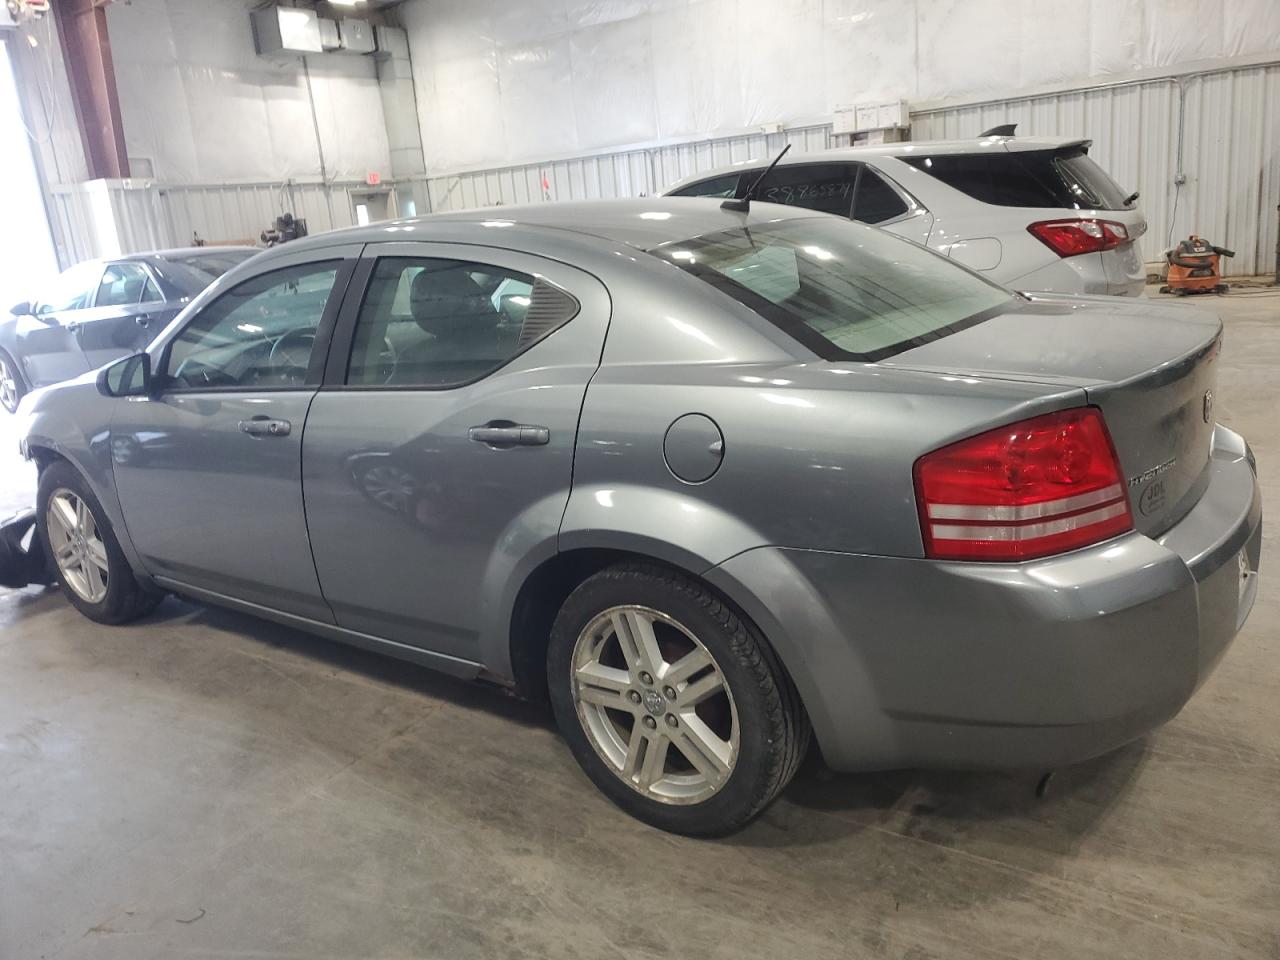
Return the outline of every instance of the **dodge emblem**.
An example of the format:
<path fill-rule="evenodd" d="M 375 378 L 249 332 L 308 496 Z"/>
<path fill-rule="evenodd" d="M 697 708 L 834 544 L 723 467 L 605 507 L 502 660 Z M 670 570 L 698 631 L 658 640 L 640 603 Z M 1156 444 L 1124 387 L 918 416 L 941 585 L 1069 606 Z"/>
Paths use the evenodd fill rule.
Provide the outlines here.
<path fill-rule="evenodd" d="M 1203 399 L 1203 418 L 1206 423 L 1212 422 L 1212 416 L 1214 404 L 1214 395 L 1212 389 L 1205 392 Z"/>

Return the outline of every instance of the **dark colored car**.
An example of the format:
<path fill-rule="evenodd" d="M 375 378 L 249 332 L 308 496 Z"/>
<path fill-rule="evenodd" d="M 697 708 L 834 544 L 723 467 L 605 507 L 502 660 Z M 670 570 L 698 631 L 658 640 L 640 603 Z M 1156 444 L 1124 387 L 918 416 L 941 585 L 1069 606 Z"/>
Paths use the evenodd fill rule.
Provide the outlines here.
<path fill-rule="evenodd" d="M 0 406 L 13 413 L 23 395 L 33 389 L 72 378 L 141 349 L 192 299 L 215 279 L 259 251 L 251 247 L 198 247 L 136 254 L 116 259 L 86 261 L 64 271 L 33 301 L 18 303 L 0 322 Z"/>

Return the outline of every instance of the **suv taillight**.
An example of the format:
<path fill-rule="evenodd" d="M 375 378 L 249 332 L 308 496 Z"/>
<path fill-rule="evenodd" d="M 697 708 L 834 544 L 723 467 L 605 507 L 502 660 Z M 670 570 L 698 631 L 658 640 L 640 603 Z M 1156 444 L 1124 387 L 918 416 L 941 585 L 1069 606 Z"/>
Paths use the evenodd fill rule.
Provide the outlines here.
<path fill-rule="evenodd" d="M 1036 222 L 1029 225 L 1026 230 L 1063 258 L 1111 249 L 1129 241 L 1128 231 L 1123 223 L 1100 219 L 1084 218 Z"/>
<path fill-rule="evenodd" d="M 1082 407 L 1040 416 L 965 439 L 919 458 L 913 470 L 926 556 L 931 558 L 1015 562 L 1068 551 L 1113 537 L 1134 528 L 1129 503 L 1113 444 L 1099 409 Z"/>

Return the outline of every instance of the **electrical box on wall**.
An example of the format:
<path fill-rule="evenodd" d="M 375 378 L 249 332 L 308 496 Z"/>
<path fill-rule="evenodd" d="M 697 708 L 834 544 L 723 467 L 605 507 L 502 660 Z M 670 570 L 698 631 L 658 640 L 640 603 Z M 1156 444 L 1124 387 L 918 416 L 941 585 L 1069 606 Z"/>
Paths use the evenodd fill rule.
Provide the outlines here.
<path fill-rule="evenodd" d="M 346 18 L 338 23 L 341 45 L 337 52 L 351 54 L 365 55 L 374 53 L 376 48 L 375 44 L 373 26 L 366 20 L 351 18 Z"/>
<path fill-rule="evenodd" d="M 852 134 L 879 130 L 904 129 L 910 126 L 909 111 L 907 101 L 902 100 L 863 103 L 848 107 L 838 108 L 833 115 L 833 124 L 832 133 L 837 134 Z"/>
<path fill-rule="evenodd" d="M 251 16 L 256 52 L 263 56 L 286 54 L 302 55 L 323 52 L 320 27 L 316 14 L 313 10 L 289 7 L 270 6 L 252 10 Z"/>
<path fill-rule="evenodd" d="M 339 51 L 341 47 L 341 39 L 338 21 L 319 17 L 318 24 L 320 31 L 322 48 L 327 52 Z"/>

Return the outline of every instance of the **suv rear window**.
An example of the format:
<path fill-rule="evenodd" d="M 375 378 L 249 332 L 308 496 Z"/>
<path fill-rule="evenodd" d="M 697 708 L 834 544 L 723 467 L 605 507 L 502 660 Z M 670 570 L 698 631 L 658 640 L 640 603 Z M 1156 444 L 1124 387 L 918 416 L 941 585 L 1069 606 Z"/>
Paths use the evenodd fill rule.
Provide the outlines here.
<path fill-rule="evenodd" d="M 1077 149 L 1009 152 L 1000 150 L 971 154 L 948 154 L 901 157 L 903 161 L 926 172 L 950 186 L 980 201 L 996 205 L 1020 207 L 1119 210 L 1131 208 L 1125 201 L 1128 195 L 1081 147 Z"/>
<path fill-rule="evenodd" d="M 1012 299 L 1012 293 L 913 243 L 872 227 L 825 218 L 804 218 L 733 229 L 688 240 L 665 244 L 649 252 L 677 265 L 749 307 L 824 359 L 875 361 L 973 325 L 1001 311 Z"/>

